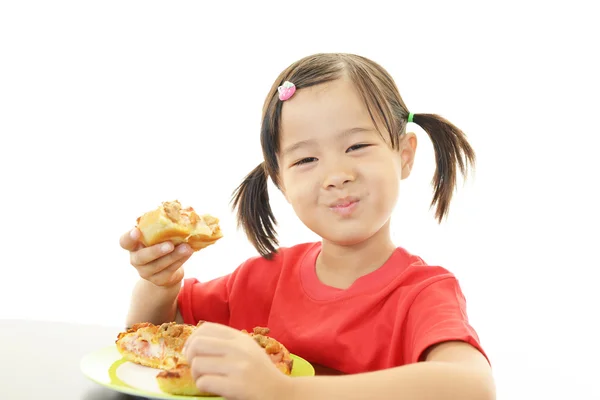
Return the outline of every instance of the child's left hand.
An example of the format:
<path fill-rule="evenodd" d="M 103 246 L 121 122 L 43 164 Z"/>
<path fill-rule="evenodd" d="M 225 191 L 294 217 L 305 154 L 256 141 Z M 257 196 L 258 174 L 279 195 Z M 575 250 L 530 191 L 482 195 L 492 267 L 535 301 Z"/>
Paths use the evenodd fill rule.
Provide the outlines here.
<path fill-rule="evenodd" d="M 191 367 L 191 371 L 197 387 L 201 390 L 217 394 L 230 400 L 278 399 L 284 397 L 288 390 L 290 378 L 279 371 L 264 350 L 252 337 L 238 330 L 219 324 L 203 322 L 188 339 L 185 345 L 184 354 Z"/>

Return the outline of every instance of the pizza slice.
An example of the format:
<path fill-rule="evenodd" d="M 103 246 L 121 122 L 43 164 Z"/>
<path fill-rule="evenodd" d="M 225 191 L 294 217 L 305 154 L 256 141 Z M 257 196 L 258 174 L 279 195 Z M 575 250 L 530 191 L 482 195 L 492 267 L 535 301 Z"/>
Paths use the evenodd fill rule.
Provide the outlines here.
<path fill-rule="evenodd" d="M 189 244 L 193 251 L 198 251 L 213 244 L 223 237 L 219 223 L 219 219 L 208 214 L 200 215 L 191 207 L 183 208 L 181 204 L 178 200 L 162 202 L 160 206 L 153 210 L 145 213 L 141 216 L 137 218 L 137 227 L 141 233 L 141 241 L 145 246 L 149 246 L 166 241 L 170 241 L 177 245 L 184 242 Z"/>
<path fill-rule="evenodd" d="M 287 375 L 291 374 L 293 367 L 293 360 L 289 351 L 280 342 L 269 336 L 270 331 L 269 328 L 259 327 L 255 327 L 252 333 L 249 333 L 262 348 L 264 348 L 267 354 L 278 369 L 283 373 Z M 247 331 L 243 330 L 241 332 L 248 333 Z"/>
<path fill-rule="evenodd" d="M 213 396 L 215 395 L 198 390 L 192 377 L 190 367 L 182 352 L 183 346 L 196 327 L 204 321 L 200 321 L 196 326 L 187 324 L 167 323 L 157 326 L 150 323 L 140 323 L 119 334 L 116 342 L 117 348 L 126 360 L 145 366 L 162 370 L 156 377 L 159 388 L 164 392 L 175 395 L 202 396 Z M 289 351 L 279 342 L 273 338 L 268 336 L 269 328 L 257 327 L 250 333 L 243 329 L 242 332 L 249 334 L 266 352 L 278 370 L 287 375 L 291 374 L 293 367 L 293 360 Z"/>
<path fill-rule="evenodd" d="M 149 367 L 163 370 L 172 368 L 181 363 L 186 363 L 182 350 L 187 338 L 192 334 L 195 327 L 194 325 L 180 324 L 173 322 L 157 325 L 150 323 L 142 323 L 134 324 L 131 328 L 124 332 L 119 333 L 116 342 L 117 349 L 126 360 L 134 363 Z"/>

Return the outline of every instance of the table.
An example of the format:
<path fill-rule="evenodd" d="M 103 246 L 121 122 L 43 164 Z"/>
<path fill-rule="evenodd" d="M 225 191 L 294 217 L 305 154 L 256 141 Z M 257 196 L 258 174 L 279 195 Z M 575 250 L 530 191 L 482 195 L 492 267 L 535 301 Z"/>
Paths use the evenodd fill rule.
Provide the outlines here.
<path fill-rule="evenodd" d="M 60 322 L 17 320 L 0 320 L 0 341 L 2 345 L 0 369 L 0 399 L 7 400 L 59 399 L 70 400 L 126 400 L 137 399 L 136 397 L 119 393 L 92 382 L 81 373 L 79 365 L 81 359 L 85 354 L 114 343 L 116 336 L 122 328 Z"/>
<path fill-rule="evenodd" d="M 135 400 L 144 398 L 119 393 L 92 382 L 81 373 L 79 365 L 81 358 L 86 354 L 112 344 L 123 327 L 109 327 L 62 322 L 17 320 L 0 320 L 0 343 L 2 344 L 0 352 L 0 400 L 43 400 L 47 399 L 76 400 Z M 320 375 L 338 374 L 338 372 L 314 364 L 316 373 Z"/>

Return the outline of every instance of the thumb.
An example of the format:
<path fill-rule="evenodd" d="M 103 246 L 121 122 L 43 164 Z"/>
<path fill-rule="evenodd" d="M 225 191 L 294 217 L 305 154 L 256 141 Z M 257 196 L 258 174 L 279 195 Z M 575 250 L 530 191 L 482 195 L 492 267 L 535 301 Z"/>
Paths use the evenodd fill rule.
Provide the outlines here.
<path fill-rule="evenodd" d="M 133 228 L 133 229 L 123 234 L 120 238 L 119 242 L 121 247 L 126 250 L 130 251 L 134 251 L 140 248 L 141 243 L 140 242 L 141 233 L 138 228 Z"/>

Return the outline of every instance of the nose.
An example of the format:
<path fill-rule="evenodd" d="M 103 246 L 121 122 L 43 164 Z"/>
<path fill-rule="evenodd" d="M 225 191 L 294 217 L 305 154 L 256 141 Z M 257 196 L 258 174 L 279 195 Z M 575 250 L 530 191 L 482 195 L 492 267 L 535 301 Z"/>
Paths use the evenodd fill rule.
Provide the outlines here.
<path fill-rule="evenodd" d="M 355 180 L 354 173 L 353 175 L 350 171 L 344 170 L 338 167 L 333 169 L 327 173 L 323 182 L 323 189 L 338 188 L 342 188 L 346 184 Z"/>

